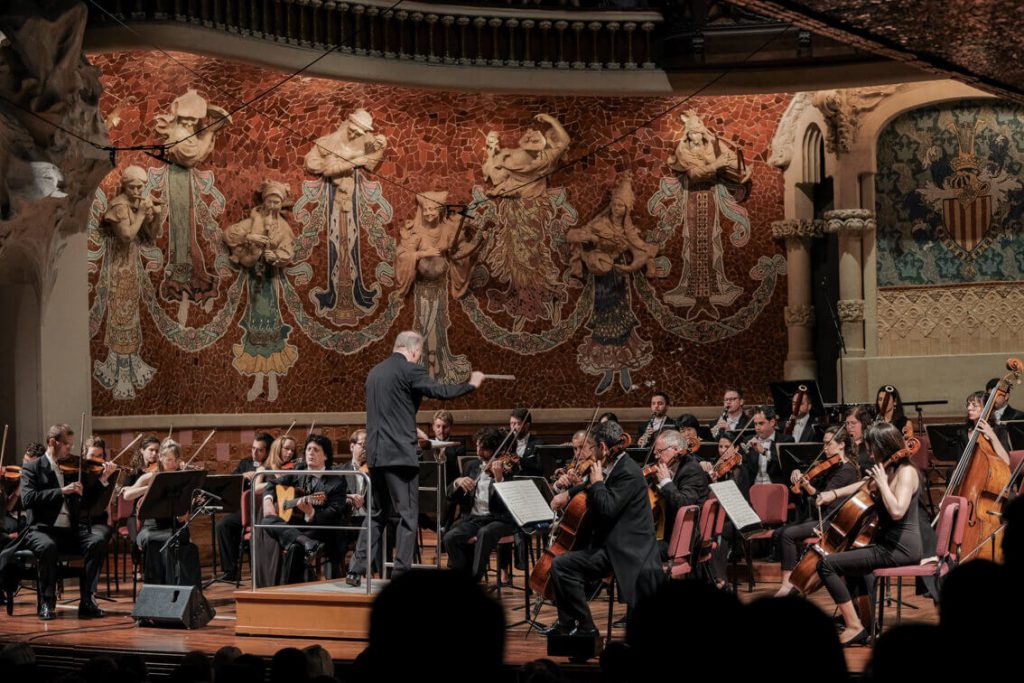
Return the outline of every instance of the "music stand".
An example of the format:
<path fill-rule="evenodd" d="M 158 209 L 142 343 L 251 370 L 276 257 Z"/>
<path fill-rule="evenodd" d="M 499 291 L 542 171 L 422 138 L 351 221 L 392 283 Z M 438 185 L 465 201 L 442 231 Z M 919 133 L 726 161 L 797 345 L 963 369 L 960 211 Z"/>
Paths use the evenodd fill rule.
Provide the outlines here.
<path fill-rule="evenodd" d="M 702 424 L 696 429 L 698 437 L 701 442 L 710 441 L 715 441 L 715 438 L 713 434 L 710 426 L 704 425 Z"/>
<path fill-rule="evenodd" d="M 638 464 L 642 467 L 646 466 L 653 455 L 654 449 L 649 447 L 636 448 L 632 447 L 625 450 L 626 454 Z"/>
<path fill-rule="evenodd" d="M 196 490 L 201 488 L 207 475 L 206 470 L 183 470 L 185 471 L 160 472 L 155 475 L 137 515 L 138 519 L 171 519 L 176 523 L 178 517 L 191 511 L 193 494 Z M 180 535 L 204 509 L 201 505 L 195 510 L 181 527 L 177 528 L 160 549 L 161 554 L 170 546 L 178 544 Z"/>
<path fill-rule="evenodd" d="M 539 445 L 534 447 L 534 452 L 539 462 L 543 476 L 549 480 L 553 478 L 556 470 L 568 466 L 574 456 L 574 450 L 572 446 L 556 445 Z"/>
<path fill-rule="evenodd" d="M 805 471 L 810 464 L 822 451 L 823 443 L 807 442 L 777 444 L 783 471 L 785 475 L 785 481 L 789 481 L 792 471 L 796 470 Z"/>
<path fill-rule="evenodd" d="M 720 456 L 719 457 L 718 445 L 718 441 L 710 441 L 708 442 L 702 441 L 696 453 L 697 458 L 702 461 L 716 462 Z"/>
<path fill-rule="evenodd" d="M 1011 447 L 1010 450 L 1024 450 L 1024 420 L 1010 420 L 999 423 L 1006 427 Z"/>
<path fill-rule="evenodd" d="M 533 482 L 544 498 L 546 502 L 550 504 L 551 499 L 555 496 L 549 480 L 543 477 L 529 476 L 516 476 L 512 479 L 516 481 L 523 480 L 529 480 Z"/>
<path fill-rule="evenodd" d="M 116 477 L 112 476 L 110 481 L 107 486 L 97 483 L 97 487 L 100 489 L 98 495 L 90 501 L 89 507 L 84 512 L 88 519 L 92 520 L 93 518 L 106 515 L 108 510 L 115 487 L 112 480 Z"/>
<path fill-rule="evenodd" d="M 932 460 L 944 461 L 948 464 L 958 462 L 962 452 L 962 443 L 961 438 L 964 427 L 960 424 L 943 424 L 937 425 L 931 424 L 926 426 L 926 432 L 929 438 L 929 447 L 932 454 Z"/>

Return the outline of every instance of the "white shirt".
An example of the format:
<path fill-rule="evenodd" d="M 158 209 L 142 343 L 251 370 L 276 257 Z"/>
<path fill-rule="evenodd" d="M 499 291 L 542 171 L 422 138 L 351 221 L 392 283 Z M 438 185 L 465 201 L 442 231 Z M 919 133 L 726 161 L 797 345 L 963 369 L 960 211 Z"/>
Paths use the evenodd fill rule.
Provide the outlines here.
<path fill-rule="evenodd" d="M 797 419 L 794 424 L 793 433 L 794 440 L 797 440 L 803 433 L 810 419 L 810 412 L 802 417 Z"/>
<path fill-rule="evenodd" d="M 738 427 L 740 421 L 744 414 L 741 410 L 734 418 L 730 414 L 726 413 L 725 420 L 728 426 L 728 431 L 735 431 Z"/>
<path fill-rule="evenodd" d="M 771 455 L 771 447 L 773 439 L 759 440 L 764 450 L 758 456 L 758 471 L 754 483 L 760 484 L 771 483 L 771 480 L 767 472 L 767 468 Z"/>
<path fill-rule="evenodd" d="M 489 505 L 490 490 L 494 480 L 490 473 L 489 467 L 492 461 L 485 463 L 481 463 L 481 473 L 476 483 L 474 503 L 470 513 L 475 516 L 485 516 L 490 514 Z"/>
<path fill-rule="evenodd" d="M 57 528 L 71 528 L 71 521 L 67 506 L 66 497 L 65 497 L 59 513 L 53 526 Z M 55 472 L 59 487 L 62 488 L 65 486 L 63 474 L 57 465 L 51 453 L 48 450 L 46 457 L 52 470 Z"/>
<path fill-rule="evenodd" d="M 528 444 L 529 437 L 527 436 L 516 440 L 516 451 L 517 455 L 521 458 L 525 456 Z"/>

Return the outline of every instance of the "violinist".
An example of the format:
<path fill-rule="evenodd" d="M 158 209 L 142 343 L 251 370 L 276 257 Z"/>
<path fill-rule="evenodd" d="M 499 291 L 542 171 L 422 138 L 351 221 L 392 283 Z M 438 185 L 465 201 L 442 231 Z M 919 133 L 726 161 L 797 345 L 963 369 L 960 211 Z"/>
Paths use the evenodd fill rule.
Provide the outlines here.
<path fill-rule="evenodd" d="M 24 525 L 24 511 L 21 500 L 21 469 L 26 465 L 36 459 L 45 455 L 47 449 L 40 443 L 30 443 L 23 454 L 21 466 L 5 466 L 2 487 L 0 494 L 0 514 L 2 518 L 0 525 L 0 533 L 9 534 L 20 532 Z M 1 549 L 4 544 L 0 544 Z"/>
<path fill-rule="evenodd" d="M 572 497 L 582 492 L 586 497 L 593 534 L 589 547 L 560 554 L 551 562 L 551 575 L 558 613 L 557 621 L 542 632 L 546 635 L 571 633 L 592 638 L 598 633 L 587 602 L 586 587 L 589 583 L 602 580 L 613 571 L 630 612 L 641 597 L 653 593 L 664 577 L 655 536 L 646 483 L 639 465 L 624 452 L 629 440 L 618 423 L 610 421 L 596 426 L 592 432 L 596 445 L 596 458 L 587 475 L 588 481 L 553 497 L 551 508 L 557 512 L 567 506 Z"/>
<path fill-rule="evenodd" d="M 176 518 L 144 519 L 136 538 L 136 545 L 143 551 L 144 563 L 144 582 L 155 584 L 166 584 L 168 578 L 167 574 L 168 556 L 160 551 L 162 546 L 174 533 L 176 524 L 186 521 L 188 517 L 187 513 Z M 120 494 L 127 501 L 140 501 L 136 506 L 136 512 L 141 505 L 141 501 L 158 475 L 163 472 L 172 472 L 180 470 L 182 465 L 181 445 L 169 438 L 160 443 L 156 469 L 145 472 L 130 486 L 126 486 Z M 188 542 L 188 532 L 184 531 L 182 542 Z M 135 525 L 130 521 L 129 526 Z"/>
<path fill-rule="evenodd" d="M 72 455 L 75 434 L 69 425 L 62 424 L 50 427 L 47 434 L 45 455 L 25 465 L 21 473 L 22 498 L 27 514 L 28 529 L 18 542 L 6 549 L 4 554 L 11 553 L 24 546 L 35 554 L 38 570 L 39 618 L 46 621 L 55 618 L 57 563 L 59 553 L 81 554 L 86 561 L 81 583 L 81 598 L 78 611 L 79 618 L 101 617 L 103 613 L 95 602 L 94 590 L 106 551 L 106 538 L 94 532 L 87 519 L 80 516 L 83 494 L 88 494 L 93 487 L 110 485 L 109 479 L 118 469 L 109 462 L 103 466 L 101 475 L 88 483 L 79 481 L 76 469 L 79 458 Z M 0 568 L 7 564 L 4 558 L 0 558 Z M 76 462 L 74 469 L 68 464 L 72 461 Z"/>
<path fill-rule="evenodd" d="M 159 462 L 160 440 L 158 437 L 151 435 L 142 439 L 135 455 L 132 460 L 131 465 L 134 471 L 126 478 L 125 485 L 128 486 L 135 484 L 142 475 L 148 472 L 153 472 L 159 470 Z"/>
<path fill-rule="evenodd" d="M 847 409 L 844 425 L 854 447 L 850 457 L 855 460 L 861 472 L 867 472 L 873 465 L 864 436 L 868 427 L 874 422 L 876 416 L 875 411 L 872 407 L 863 405 Z"/>
<path fill-rule="evenodd" d="M 992 446 L 995 454 L 1009 466 L 1009 442 L 1008 431 L 1004 425 L 1000 424 L 994 425 L 989 421 L 979 419 L 984 409 L 988 396 L 987 392 L 974 392 L 966 398 L 966 419 L 963 425 L 957 432 L 960 439 L 960 449 L 961 455 L 966 450 L 971 434 L 977 425 L 981 433 Z"/>
<path fill-rule="evenodd" d="M 467 461 L 463 475 L 456 479 L 448 488 L 450 503 L 459 507 L 461 515 L 444 535 L 444 544 L 448 554 L 448 567 L 454 570 L 468 573 L 476 580 L 480 580 L 487 569 L 491 553 L 497 546 L 499 538 L 514 534 L 515 523 L 493 485 L 516 473 L 519 468 L 494 454 L 502 447 L 503 435 L 499 430 L 484 427 L 474 436 L 478 460 Z M 477 542 L 469 544 L 474 537 Z"/>
<path fill-rule="evenodd" d="M 829 426 L 823 436 L 823 452 L 821 457 L 826 461 L 838 458 L 837 463 L 809 482 L 803 473 L 795 469 L 791 476 L 791 483 L 801 485 L 801 490 L 812 498 L 814 506 L 820 510 L 822 516 L 827 515 L 837 505 L 837 501 L 823 503 L 825 498 L 832 498 L 824 494 L 856 482 L 860 476 L 856 464 L 847 459 L 846 454 L 852 451 L 852 443 L 842 426 Z M 775 596 L 782 597 L 794 590 L 789 578 L 798 560 L 799 551 L 805 539 L 813 535 L 820 519 L 819 515 L 813 515 L 812 519 L 782 527 L 779 534 L 782 558 L 782 584 Z"/>
<path fill-rule="evenodd" d="M 219 554 L 224 572 L 217 579 L 228 582 L 236 582 L 239 569 L 239 550 L 243 530 L 240 511 L 236 511 L 217 519 L 215 525 Z M 274 440 L 272 436 L 265 432 L 258 432 L 255 436 L 250 448 L 250 457 L 241 459 L 232 473 L 244 477 L 244 489 L 248 490 L 251 486 L 252 480 L 259 470 L 262 470 Z M 263 483 L 257 491 L 257 495 L 262 493 Z"/>
<path fill-rule="evenodd" d="M 717 439 L 727 432 L 737 432 L 743 429 L 751 419 L 744 411 L 744 400 L 743 393 L 740 389 L 733 387 L 727 387 L 723 396 L 723 412 L 721 416 L 711 427 L 712 435 Z"/>
<path fill-rule="evenodd" d="M 785 473 L 782 467 L 778 446 L 779 443 L 791 443 L 793 438 L 783 434 L 777 430 L 777 417 L 773 406 L 758 406 L 752 416 L 754 435 L 748 440 L 743 466 L 746 471 L 746 480 L 752 484 L 769 483 L 785 483 Z"/>
<path fill-rule="evenodd" d="M 737 531 L 731 520 L 727 517 L 724 522 L 723 529 L 717 545 L 712 552 L 711 564 L 711 573 L 715 579 L 716 587 L 725 588 L 730 552 Z M 701 461 L 699 466 L 708 474 L 710 481 L 720 481 L 733 480 L 744 497 L 749 499 L 749 484 L 746 480 L 746 473 L 743 467 L 734 467 L 719 478 L 715 473 L 715 462 Z M 718 439 L 718 454 L 719 462 L 734 455 L 736 451 L 734 447 L 739 439 L 739 433 L 728 431 L 721 433 Z"/>
<path fill-rule="evenodd" d="M 573 459 L 568 467 L 557 471 L 552 486 L 555 492 L 565 491 L 582 482 L 582 477 L 578 471 L 584 464 L 593 459 L 596 446 L 591 430 L 578 430 L 573 436 L 571 440 L 573 451 Z"/>
<path fill-rule="evenodd" d="M 708 475 L 701 467 L 696 456 L 686 452 L 688 443 L 680 431 L 666 429 L 656 438 L 653 451 L 656 462 L 654 473 L 649 478 L 651 488 L 656 491 L 664 507 L 664 534 L 659 540 L 663 559 L 667 559 L 667 552 L 675 518 L 680 508 L 691 505 L 702 505 L 710 493 Z"/>
<path fill-rule="evenodd" d="M 515 440 L 512 448 L 520 458 L 521 473 L 525 476 L 542 476 L 543 472 L 535 452 L 536 446 L 543 445 L 543 441 L 531 433 L 532 427 L 532 414 L 527 408 L 518 408 L 513 410 L 509 418 L 509 428 L 515 435 Z"/>
<path fill-rule="evenodd" d="M 1017 410 L 1008 404 L 1008 394 L 999 393 L 995 400 L 992 412 L 992 422 L 999 424 L 1009 421 L 1017 421 L 1024 420 L 1024 411 Z M 991 378 L 986 385 L 986 393 L 989 393 L 995 389 L 999 381 L 999 378 Z"/>
<path fill-rule="evenodd" d="M 254 536 L 258 536 L 258 542 L 254 545 L 255 551 L 252 555 L 251 561 L 257 587 L 263 587 L 275 585 L 280 574 L 281 555 L 279 546 L 264 528 L 254 529 Z M 269 454 L 260 470 L 300 470 L 305 468 L 304 462 L 296 456 L 296 443 L 294 438 L 288 435 L 276 438 L 270 447 Z M 276 484 L 276 475 L 257 475 L 253 480 L 256 485 L 257 494 L 261 494 L 267 486 Z M 262 525 L 263 507 L 261 503 L 255 507 L 255 522 Z"/>
<path fill-rule="evenodd" d="M 303 464 L 301 460 L 296 458 L 296 440 L 290 436 L 282 436 L 274 440 L 269 450 L 269 454 L 264 464 L 266 470 L 297 469 L 301 469 Z"/>
<path fill-rule="evenodd" d="M 652 394 L 650 405 L 652 415 L 646 423 L 639 428 L 635 442 L 637 448 L 648 448 L 653 443 L 653 439 L 664 429 L 675 429 L 675 424 L 667 415 L 670 403 L 670 396 L 665 392 L 659 391 Z"/>
<path fill-rule="evenodd" d="M 922 545 L 918 524 L 918 507 L 916 500 L 921 478 L 917 468 L 906 457 L 887 470 L 883 465 L 890 457 L 905 447 L 904 435 L 894 425 L 881 422 L 870 425 L 863 436 L 873 463 L 866 476 L 877 489 L 875 495 L 878 526 L 873 543 L 864 547 L 828 555 L 818 561 L 817 572 L 837 606 L 846 626 L 839 640 L 845 645 L 864 645 L 870 640 L 870 630 L 863 623 L 858 613 L 859 607 L 864 615 L 869 614 L 870 590 L 868 580 L 872 572 L 878 568 L 917 564 L 922 556 Z M 863 481 L 818 494 L 818 506 L 831 505 L 857 492 Z M 854 598 L 860 603 L 856 608 Z"/>

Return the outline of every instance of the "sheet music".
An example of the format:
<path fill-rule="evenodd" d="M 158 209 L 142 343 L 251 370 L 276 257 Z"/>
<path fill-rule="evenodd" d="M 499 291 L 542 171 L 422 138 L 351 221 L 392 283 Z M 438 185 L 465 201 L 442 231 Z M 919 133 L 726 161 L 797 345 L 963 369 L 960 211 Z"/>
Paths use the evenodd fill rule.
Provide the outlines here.
<path fill-rule="evenodd" d="M 552 522 L 554 514 L 549 505 L 532 480 L 514 480 L 494 483 L 495 489 L 505 504 L 518 526 L 522 527 L 543 522 Z"/>
<path fill-rule="evenodd" d="M 733 480 L 711 483 L 710 487 L 735 526 L 741 533 L 762 528 L 762 521 L 744 497 Z"/>

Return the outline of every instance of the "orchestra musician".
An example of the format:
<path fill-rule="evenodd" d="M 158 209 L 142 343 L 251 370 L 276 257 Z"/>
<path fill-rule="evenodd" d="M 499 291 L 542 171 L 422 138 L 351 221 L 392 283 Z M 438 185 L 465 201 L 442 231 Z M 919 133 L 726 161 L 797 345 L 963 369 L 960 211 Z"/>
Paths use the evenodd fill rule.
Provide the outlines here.
<path fill-rule="evenodd" d="M 251 562 L 255 577 L 256 587 L 275 586 L 280 575 L 281 563 L 281 551 L 277 543 L 264 528 L 254 528 L 253 536 L 259 540 L 251 545 Z M 259 470 L 305 470 L 305 463 L 297 455 L 296 440 L 288 434 L 276 438 L 271 445 L 268 456 Z M 258 495 L 265 491 L 267 486 L 276 483 L 276 475 L 264 475 L 257 473 L 253 480 Z M 254 521 L 258 524 L 262 524 L 263 516 L 262 498 L 255 507 Z"/>
<path fill-rule="evenodd" d="M 315 570 L 326 544 L 337 540 L 337 532 L 330 529 L 301 529 L 304 525 L 321 526 L 336 526 L 342 524 L 347 514 L 363 505 L 363 496 L 348 493 L 347 478 L 338 476 L 322 476 L 322 472 L 331 468 L 333 461 L 333 446 L 330 439 L 320 434 L 309 434 L 305 444 L 305 468 L 290 474 L 278 476 L 263 492 L 263 524 L 270 525 L 266 530 L 285 553 L 285 565 L 282 576 L 286 583 L 298 579 L 303 565 Z M 287 522 L 281 515 L 281 504 L 286 500 L 298 500 Z M 302 553 L 302 563 L 298 562 L 296 553 Z"/>
<path fill-rule="evenodd" d="M 891 385 L 882 385 L 876 393 L 876 401 L 875 405 L 876 419 L 892 424 L 902 431 L 907 436 L 913 436 L 913 427 L 906 415 L 904 405 L 900 393 L 897 388 Z"/>
<path fill-rule="evenodd" d="M 743 467 L 746 471 L 746 480 L 752 484 L 769 483 L 786 483 L 778 447 L 778 443 L 791 443 L 793 438 L 783 434 L 777 430 L 777 417 L 773 406 L 759 406 L 752 415 L 754 435 L 747 441 L 748 448 L 744 457 Z"/>
<path fill-rule="evenodd" d="M 665 392 L 659 391 L 652 394 L 650 405 L 652 415 L 645 424 L 639 428 L 634 444 L 638 448 L 647 448 L 653 443 L 653 439 L 664 429 L 675 429 L 675 424 L 667 415 L 670 403 L 670 396 Z"/>
<path fill-rule="evenodd" d="M 795 420 L 790 424 L 787 420 L 787 426 L 786 433 L 792 437 L 794 442 L 800 443 L 807 442 L 812 442 L 816 440 L 815 436 L 814 421 L 812 413 L 812 404 L 810 396 L 807 392 L 800 393 L 800 402 L 796 405 Z"/>
<path fill-rule="evenodd" d="M 556 556 L 550 567 L 558 614 L 558 620 L 542 633 L 547 635 L 568 633 L 592 637 L 598 634 L 587 602 L 585 585 L 601 580 L 613 571 L 628 607 L 632 608 L 640 597 L 653 592 L 664 577 L 656 541 L 646 484 L 640 466 L 625 454 L 623 430 L 618 423 L 610 421 L 593 427 L 597 458 L 588 474 L 588 482 L 556 495 L 550 503 L 554 511 L 564 509 L 574 495 L 583 492 L 588 502 L 588 518 L 593 525 L 594 533 L 589 547 Z"/>
<path fill-rule="evenodd" d="M 711 572 L 718 588 L 725 588 L 729 556 L 736 532 L 735 527 L 730 519 L 726 517 L 718 544 L 712 552 L 711 563 Z M 720 479 L 714 473 L 714 462 L 700 461 L 700 467 L 708 474 L 711 481 L 734 481 L 743 496 L 749 500 L 749 491 L 750 485 L 746 478 L 746 470 L 741 466 L 734 467 Z M 718 457 L 721 458 L 727 455 L 736 443 L 739 436 L 736 432 L 727 431 L 721 433 L 718 439 Z"/>
<path fill-rule="evenodd" d="M 0 495 L 0 534 L 6 535 L 20 532 L 25 526 L 25 515 L 21 499 L 20 472 L 13 470 L 17 477 L 11 482 L 5 475 Z M 45 455 L 47 449 L 40 443 L 30 443 L 23 454 L 20 467 L 23 467 L 34 460 Z M 7 544 L 0 542 L 0 550 Z"/>
<path fill-rule="evenodd" d="M 577 463 L 584 462 L 592 458 L 596 445 L 593 437 L 592 430 L 577 430 L 570 441 L 573 449 L 573 460 L 569 467 L 564 468 L 564 472 L 557 472 L 552 485 L 555 492 L 565 491 L 581 483 L 583 479 L 573 466 Z"/>
<path fill-rule="evenodd" d="M 803 481 L 802 490 L 813 500 L 813 504 L 820 510 L 821 515 L 814 515 L 812 519 L 784 526 L 778 535 L 781 547 L 782 583 L 775 596 L 782 597 L 795 590 L 789 580 L 799 558 L 799 551 L 805 539 L 813 535 L 822 517 L 832 511 L 839 502 L 833 501 L 823 504 L 826 493 L 844 487 L 857 481 L 860 474 L 856 464 L 847 458 L 847 453 L 852 452 L 852 443 L 844 428 L 837 426 L 830 426 L 825 431 L 823 437 L 823 458 L 839 457 L 839 463 L 811 481 L 805 481 L 805 474 L 795 469 L 791 475 L 791 483 L 796 484 Z"/>
<path fill-rule="evenodd" d="M 534 449 L 544 442 L 531 432 L 532 426 L 532 414 L 527 408 L 517 408 L 509 416 L 509 429 L 516 434 L 514 443 L 512 447 L 520 459 L 521 474 L 525 476 L 542 476 L 543 472 Z"/>
<path fill-rule="evenodd" d="M 998 394 L 993 405 L 992 416 L 992 421 L 999 424 L 1009 421 L 1015 421 L 1024 420 L 1024 411 L 1017 410 L 1008 404 L 1008 394 Z M 999 378 L 992 378 L 986 384 L 986 394 L 994 390 L 999 381 Z"/>
<path fill-rule="evenodd" d="M 909 458 L 902 459 L 890 472 L 882 465 L 888 458 L 905 447 L 904 435 L 893 425 L 880 421 L 868 427 L 863 436 L 873 463 L 866 473 L 877 487 L 875 508 L 878 514 L 878 529 L 871 544 L 864 547 L 827 555 L 818 562 L 817 572 L 837 606 L 846 626 L 839 639 L 845 646 L 868 644 L 871 630 L 864 626 L 858 611 L 869 615 L 870 590 L 868 581 L 873 571 L 881 568 L 917 564 L 922 556 L 922 546 L 918 523 L 918 507 L 916 499 L 921 477 Z M 855 483 L 819 494 L 819 505 L 830 505 L 857 492 L 863 482 Z M 854 606 L 855 597 L 860 605 Z"/>
<path fill-rule="evenodd" d="M 452 570 L 467 572 L 476 580 L 481 580 L 488 566 L 491 553 L 497 546 L 499 538 L 514 534 L 515 523 L 493 485 L 518 472 L 518 465 L 506 465 L 505 459 L 493 457 L 503 442 L 503 434 L 494 428 L 482 428 L 474 437 L 478 459 L 467 461 L 463 475 L 455 480 L 448 488 L 449 503 L 460 507 L 460 516 L 444 535 L 444 545 L 448 554 L 448 565 Z M 475 543 L 469 543 L 475 537 Z"/>
<path fill-rule="evenodd" d="M 240 511 L 234 511 L 216 520 L 216 535 L 223 574 L 218 577 L 218 581 L 235 582 L 238 578 L 240 545 L 243 529 Z M 242 458 L 231 474 L 244 476 L 243 486 L 245 490 L 249 489 L 257 472 L 263 469 L 274 441 L 273 437 L 265 432 L 258 432 L 251 445 L 250 457 Z M 265 483 L 257 485 L 255 495 L 259 496 L 262 492 Z"/>
<path fill-rule="evenodd" d="M 186 512 L 176 518 L 149 518 L 143 521 L 136 538 L 136 545 L 143 551 L 144 563 L 144 582 L 155 584 L 166 584 L 169 578 L 167 570 L 170 558 L 166 551 L 161 553 L 161 548 L 175 532 L 178 523 L 183 523 L 189 518 Z M 157 467 L 142 474 L 133 484 L 122 489 L 121 496 L 128 501 L 140 501 L 135 505 L 136 515 L 142 500 L 159 473 L 179 471 L 183 463 L 180 444 L 169 438 L 160 443 L 158 454 Z M 179 536 L 182 543 L 189 543 L 188 529 Z"/>
<path fill-rule="evenodd" d="M 850 457 L 856 461 L 861 472 L 868 472 L 873 465 L 864 436 L 867 429 L 875 420 L 875 411 L 872 407 L 863 405 L 850 408 L 846 412 L 844 425 L 854 447 Z"/>
<path fill-rule="evenodd" d="M 455 446 L 444 447 L 431 454 L 430 450 L 425 451 L 425 457 L 433 457 L 445 461 L 445 468 L 446 486 L 456 479 L 459 475 L 458 463 L 460 457 L 465 456 L 467 450 L 461 443 Z M 446 410 L 439 410 L 433 416 L 431 427 L 433 438 L 439 441 L 449 441 L 454 421 L 452 413 Z"/>
<path fill-rule="evenodd" d="M 702 505 L 710 493 L 708 475 L 702 468 L 695 454 L 685 453 L 687 442 L 682 433 L 676 430 L 664 430 L 657 437 L 654 444 L 655 472 L 651 486 L 657 493 L 663 503 L 664 533 L 659 543 L 663 559 L 667 558 L 668 545 L 677 513 L 683 507 L 691 505 Z"/>
<path fill-rule="evenodd" d="M 104 463 L 100 476 L 81 482 L 74 467 L 61 470 L 61 463 L 77 462 L 78 458 L 73 455 L 74 431 L 66 424 L 51 426 L 47 433 L 45 455 L 23 465 L 21 473 L 21 496 L 27 515 L 27 529 L 18 541 L 8 546 L 0 557 L 0 572 L 12 564 L 14 551 L 24 548 L 32 550 L 37 563 L 39 600 L 38 615 L 42 621 L 55 618 L 58 553 L 81 554 L 86 566 L 80 582 L 81 597 L 78 610 L 79 618 L 103 617 L 103 611 L 96 605 L 94 594 L 107 545 L 106 539 L 102 534 L 94 532 L 87 518 L 81 516 L 83 498 L 94 494 L 92 488 L 111 486 L 110 477 L 117 472 L 116 465 Z M 9 592 L 10 584 L 5 577 L 5 592 Z M 8 604 L 14 598 L 8 594 Z"/>
<path fill-rule="evenodd" d="M 966 411 L 966 420 L 957 433 L 960 439 L 960 449 L 961 457 L 967 446 L 971 435 L 976 426 L 980 429 L 983 436 L 988 440 L 997 456 L 1009 466 L 1009 442 L 1008 431 L 1004 425 L 1000 424 L 993 426 L 991 422 L 979 419 L 984 409 L 988 396 L 987 392 L 972 392 L 967 398 L 965 403 Z"/>
<path fill-rule="evenodd" d="M 733 387 L 727 387 L 723 396 L 723 412 L 721 416 L 711 427 L 713 437 L 717 439 L 722 437 L 725 432 L 739 432 L 747 425 L 751 418 L 744 412 L 744 398 L 743 393 L 740 389 Z"/>
<path fill-rule="evenodd" d="M 160 438 L 151 435 L 143 438 L 140 442 L 137 450 L 130 464 L 133 470 L 127 477 L 124 483 L 128 486 L 135 484 L 140 477 L 147 472 L 156 471 L 159 467 Z"/>

